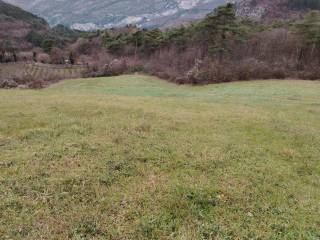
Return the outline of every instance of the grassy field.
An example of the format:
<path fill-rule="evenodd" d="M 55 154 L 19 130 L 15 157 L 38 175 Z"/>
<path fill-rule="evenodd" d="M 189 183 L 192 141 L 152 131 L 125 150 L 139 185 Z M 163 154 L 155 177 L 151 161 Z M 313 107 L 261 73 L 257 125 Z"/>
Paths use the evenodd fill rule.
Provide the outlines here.
<path fill-rule="evenodd" d="M 320 236 L 320 82 L 300 81 L 266 81 L 244 82 L 196 87 L 188 86 L 178 86 L 147 76 L 134 75 L 119 77 L 65 81 L 42 90 L 0 90 L 0 239 L 177 239 L 181 240 L 214 239 L 289 239 L 318 240 Z"/>

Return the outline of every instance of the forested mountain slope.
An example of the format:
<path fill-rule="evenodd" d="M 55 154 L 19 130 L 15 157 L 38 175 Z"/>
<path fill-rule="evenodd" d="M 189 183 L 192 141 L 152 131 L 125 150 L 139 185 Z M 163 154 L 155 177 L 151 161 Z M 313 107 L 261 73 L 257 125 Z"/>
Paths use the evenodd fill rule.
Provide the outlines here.
<path fill-rule="evenodd" d="M 73 41 L 78 37 L 80 33 L 70 29 L 61 25 L 58 25 L 51 29 L 49 25 L 44 19 L 11 4 L 5 3 L 4 1 L 0 0 L 0 49 L 4 49 L 11 52 L 15 49 L 21 50 L 25 50 L 37 47 L 49 47 L 53 41 L 57 45 L 61 46 Z"/>

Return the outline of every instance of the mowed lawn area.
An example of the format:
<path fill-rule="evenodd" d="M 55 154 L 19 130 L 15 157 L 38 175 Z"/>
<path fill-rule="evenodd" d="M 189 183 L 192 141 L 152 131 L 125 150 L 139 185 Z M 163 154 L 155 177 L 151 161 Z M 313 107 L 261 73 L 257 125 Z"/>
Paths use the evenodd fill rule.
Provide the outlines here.
<path fill-rule="evenodd" d="M 149 76 L 132 75 L 109 78 L 86 79 L 65 81 L 42 90 L 0 90 L 0 239 L 134 239 L 175 239 L 186 240 L 209 239 L 303 239 L 318 240 L 320 236 L 320 81 L 253 81 L 204 86 L 177 86 Z"/>

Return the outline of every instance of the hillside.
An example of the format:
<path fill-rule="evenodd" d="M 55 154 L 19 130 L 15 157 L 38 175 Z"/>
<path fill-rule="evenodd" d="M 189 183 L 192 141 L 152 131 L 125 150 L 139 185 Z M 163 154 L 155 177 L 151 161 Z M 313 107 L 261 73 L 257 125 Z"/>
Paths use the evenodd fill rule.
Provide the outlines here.
<path fill-rule="evenodd" d="M 9 41 L 12 46 L 18 47 L 23 49 L 26 48 L 30 48 L 31 44 L 25 39 L 30 31 L 33 30 L 39 33 L 39 34 L 48 31 L 49 26 L 45 20 L 23 10 L 22 9 L 6 3 L 0 0 L 0 44 L 5 41 Z"/>
<path fill-rule="evenodd" d="M 31 240 L 44 238 L 48 240 L 59 239 L 179 239 L 192 240 L 215 239 L 261 239 L 314 240 L 319 237 L 320 167 L 320 82 L 300 81 L 262 81 L 204 86 L 200 87 L 178 86 L 151 77 L 135 75 L 117 77 L 66 81 L 40 91 L 0 90 L 0 234 L 3 239 L 18 239 Z"/>
<path fill-rule="evenodd" d="M 19 53 L 25 56 L 28 55 L 28 59 L 32 58 L 32 51 L 39 53 L 43 52 L 50 53 L 50 50 L 54 47 L 62 48 L 78 39 L 81 35 L 87 35 L 79 31 L 72 30 L 67 27 L 60 25 L 51 28 L 47 22 L 44 19 L 37 16 L 20 8 L 4 2 L 0 0 L 0 62 L 7 61 L 13 61 L 13 57 Z"/>
<path fill-rule="evenodd" d="M 39 26 L 47 26 L 47 24 L 45 20 L 33 14 L 23 10 L 20 8 L 6 3 L 1 0 L 0 1 L 0 15 L 1 21 L 11 21 L 9 20 L 16 21 L 21 21 Z"/>
<path fill-rule="evenodd" d="M 310 10 L 320 10 L 320 0 L 239 0 L 237 3 L 237 15 L 241 17 L 248 17 L 255 20 L 266 20 L 270 21 L 280 19 L 300 19 Z"/>
<path fill-rule="evenodd" d="M 14 4 L 46 18 L 51 25 L 62 24 L 69 26 L 76 29 L 85 30 L 90 30 L 98 28 L 102 28 L 122 26 L 128 24 L 136 24 L 145 27 L 166 27 L 179 24 L 193 20 L 202 18 L 216 7 L 225 3 L 229 0 L 135 0 L 131 1 L 123 0 L 116 1 L 112 0 L 103 1 L 99 0 L 86 1 L 82 0 L 71 1 L 67 0 L 56 1 L 46 0 L 39 0 L 30 2 L 23 0 L 5 0 L 8 2 Z"/>

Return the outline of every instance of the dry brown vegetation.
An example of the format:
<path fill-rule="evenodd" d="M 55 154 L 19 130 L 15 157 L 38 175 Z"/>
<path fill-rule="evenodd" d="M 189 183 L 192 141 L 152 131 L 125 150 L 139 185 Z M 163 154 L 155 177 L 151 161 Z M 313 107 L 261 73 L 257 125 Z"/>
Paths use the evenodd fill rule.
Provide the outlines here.
<path fill-rule="evenodd" d="M 124 31 L 107 31 L 100 36 L 101 40 L 94 39 L 90 45 L 89 40 L 78 41 L 76 51 L 83 49 L 91 49 L 91 52 L 80 51 L 84 55 L 94 56 L 92 60 L 88 57 L 90 68 L 88 76 L 109 76 L 139 70 L 176 83 L 201 84 L 260 79 L 320 79 L 319 65 L 320 61 L 320 45 L 319 32 L 320 14 L 312 11 L 304 20 L 292 22 L 264 23 L 236 19 L 232 5 L 220 8 L 201 22 L 195 24 L 188 27 L 184 27 L 162 31 L 156 29 L 147 31 L 129 27 Z M 116 70 L 110 70 L 110 63 L 114 63 Z M 100 42 L 106 49 L 99 47 Z"/>
<path fill-rule="evenodd" d="M 0 65 L 0 88 L 42 88 L 63 79 L 79 78 L 83 76 L 83 72 L 87 69 L 82 66 L 75 66 L 53 65 L 42 64 L 20 63 L 12 63 L 10 64 L 4 64 Z"/>
<path fill-rule="evenodd" d="M 316 48 L 308 45 L 301 38 L 284 27 L 256 34 L 244 42 L 229 43 L 228 48 L 229 53 L 220 58 L 213 58 L 205 54 L 207 48 L 200 46 L 196 47 L 191 43 L 183 52 L 173 47 L 158 50 L 147 62 L 145 68 L 148 72 L 157 76 L 163 78 L 179 83 L 190 83 L 197 84 L 214 83 L 258 79 L 277 79 L 292 78 L 307 79 L 311 80 L 320 79 L 319 60 Z"/>

